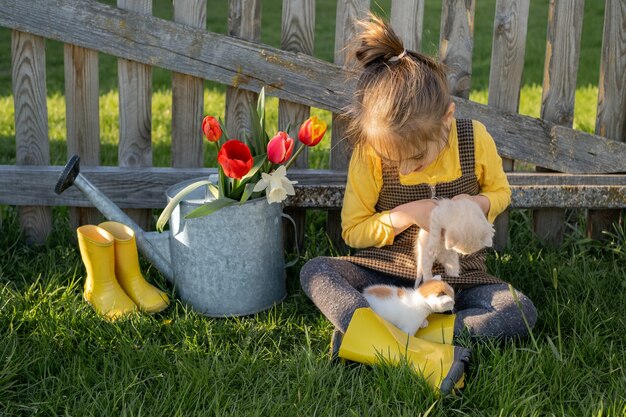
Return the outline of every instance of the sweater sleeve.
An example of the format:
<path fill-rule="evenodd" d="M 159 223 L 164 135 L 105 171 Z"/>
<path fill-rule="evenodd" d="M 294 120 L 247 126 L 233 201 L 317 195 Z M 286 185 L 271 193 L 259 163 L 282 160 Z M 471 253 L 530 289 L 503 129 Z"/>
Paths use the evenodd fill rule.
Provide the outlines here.
<path fill-rule="evenodd" d="M 510 203 L 511 197 L 511 192 L 507 177 L 503 169 L 501 157 L 498 155 L 495 143 L 491 135 L 487 131 L 485 126 L 478 121 L 474 121 L 475 159 L 476 174 L 480 185 L 480 194 L 488 198 L 490 202 L 490 209 L 487 217 L 492 224 L 496 217 L 506 209 Z"/>
<path fill-rule="evenodd" d="M 342 222 L 342 236 L 347 245 L 354 248 L 379 247 L 392 244 L 394 239 L 394 230 L 390 220 L 390 211 L 377 212 L 375 208 L 382 185 L 382 171 L 380 159 L 376 157 L 370 149 L 355 149 L 350 162 L 347 177 L 347 181 L 341 214 Z"/>

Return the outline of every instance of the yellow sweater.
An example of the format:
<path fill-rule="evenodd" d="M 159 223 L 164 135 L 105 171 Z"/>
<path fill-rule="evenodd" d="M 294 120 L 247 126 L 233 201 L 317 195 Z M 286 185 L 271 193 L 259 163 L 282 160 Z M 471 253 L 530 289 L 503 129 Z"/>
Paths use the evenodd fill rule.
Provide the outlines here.
<path fill-rule="evenodd" d="M 368 147 L 360 151 L 353 152 L 349 167 L 347 181 L 342 210 L 342 236 L 348 245 L 354 248 L 379 247 L 392 244 L 394 240 L 394 231 L 389 219 L 389 211 L 376 212 L 375 207 L 383 184 L 381 160 L 372 148 Z M 480 194 L 488 198 L 490 202 L 488 220 L 493 223 L 494 219 L 509 206 L 511 192 L 506 175 L 502 167 L 502 160 L 498 154 L 493 139 L 481 122 L 473 121 L 475 156 L 475 173 L 480 186 Z M 422 171 L 400 176 L 400 183 L 404 185 L 414 185 L 426 183 L 430 185 L 455 180 L 461 176 L 456 123 L 452 122 L 448 141 L 448 145 L 441 151 L 436 160 Z"/>

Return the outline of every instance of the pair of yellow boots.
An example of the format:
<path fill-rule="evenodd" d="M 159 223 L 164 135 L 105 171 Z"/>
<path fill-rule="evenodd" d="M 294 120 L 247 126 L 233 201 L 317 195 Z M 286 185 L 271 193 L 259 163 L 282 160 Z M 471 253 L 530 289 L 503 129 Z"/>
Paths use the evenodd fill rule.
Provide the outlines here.
<path fill-rule="evenodd" d="M 113 321 L 121 317 L 139 310 L 149 313 L 154 313 L 164 310 L 169 304 L 169 298 L 165 293 L 147 282 L 140 271 L 135 235 L 131 228 L 118 222 L 109 221 L 97 225 L 85 225 L 77 228 L 78 242 L 83 262 L 87 272 L 87 276 L 84 287 L 84 298 L 94 309 L 97 313 L 109 320 Z"/>
<path fill-rule="evenodd" d="M 369 308 L 359 308 L 354 313 L 347 329 L 339 341 L 331 341 L 331 352 L 341 358 L 365 364 L 375 364 L 383 362 L 393 364 L 406 363 L 425 379 L 429 385 L 437 390 L 440 394 L 445 395 L 464 387 L 464 375 L 470 353 L 468 349 L 452 345 L 455 315 L 449 314 L 433 314 L 428 317 L 429 325 L 419 330 L 414 336 L 410 336 L 382 318 Z"/>

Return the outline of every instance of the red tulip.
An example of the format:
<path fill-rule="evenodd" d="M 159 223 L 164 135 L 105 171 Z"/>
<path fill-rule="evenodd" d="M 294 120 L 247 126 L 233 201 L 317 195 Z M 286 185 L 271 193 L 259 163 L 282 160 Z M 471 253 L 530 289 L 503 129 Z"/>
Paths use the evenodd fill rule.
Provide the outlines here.
<path fill-rule="evenodd" d="M 269 141 L 267 148 L 267 154 L 269 161 L 275 164 L 281 164 L 287 161 L 291 155 L 293 151 L 294 145 L 294 141 L 286 132 L 280 131 Z"/>
<path fill-rule="evenodd" d="M 203 119 L 202 126 L 203 132 L 205 136 L 209 142 L 217 142 L 221 138 L 222 134 L 222 130 L 219 123 L 215 117 L 211 116 L 207 116 Z"/>
<path fill-rule="evenodd" d="M 244 143 L 238 140 L 234 139 L 224 143 L 219 151 L 217 159 L 225 174 L 229 177 L 237 179 L 240 179 L 250 171 L 253 165 L 253 159 L 249 147 Z"/>
<path fill-rule="evenodd" d="M 317 116 L 312 116 L 303 123 L 300 128 L 298 135 L 298 139 L 304 144 L 311 147 L 316 145 L 320 142 L 324 135 L 326 131 L 327 126 L 325 122 L 317 118 Z"/>

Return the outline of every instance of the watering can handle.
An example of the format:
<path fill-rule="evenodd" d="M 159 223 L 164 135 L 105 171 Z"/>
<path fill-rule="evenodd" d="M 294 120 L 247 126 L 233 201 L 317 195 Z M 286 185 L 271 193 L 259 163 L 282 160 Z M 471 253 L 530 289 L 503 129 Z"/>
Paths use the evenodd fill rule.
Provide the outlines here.
<path fill-rule="evenodd" d="M 281 213 L 281 217 L 285 218 L 291 222 L 293 226 L 294 230 L 294 242 L 297 242 L 297 227 L 295 222 L 293 218 L 287 214 L 283 213 Z M 296 248 L 297 258 L 286 264 L 285 263 L 285 268 L 293 266 L 299 261 L 300 255 L 298 246 L 296 243 Z"/>

